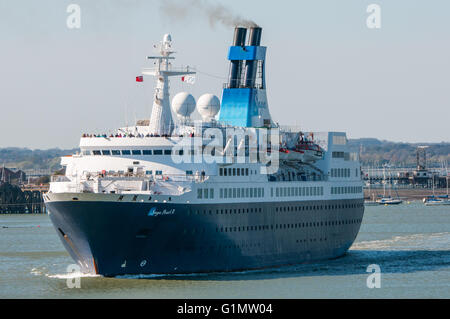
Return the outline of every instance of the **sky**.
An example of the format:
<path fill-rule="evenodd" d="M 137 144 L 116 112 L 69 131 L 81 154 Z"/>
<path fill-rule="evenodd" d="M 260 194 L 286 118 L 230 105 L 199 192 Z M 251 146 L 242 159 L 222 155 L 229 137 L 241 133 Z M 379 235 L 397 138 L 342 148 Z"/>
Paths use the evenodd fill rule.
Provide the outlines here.
<path fill-rule="evenodd" d="M 293 1 L 237 0 L 217 1 L 209 0 L 209 6 L 221 4 L 230 12 L 257 23 L 263 28 L 262 45 L 267 46 L 266 78 L 269 107 L 274 121 L 284 125 L 296 125 L 307 131 L 346 131 L 349 138 L 373 137 L 398 142 L 450 142 L 450 2 L 445 0 L 368 0 L 313 0 Z M 213 24 L 200 7 L 192 6 L 189 14 L 182 16 L 179 9 L 168 16 L 162 0 L 0 0 L 0 147 L 57 148 L 77 148 L 81 134 L 111 132 L 116 128 L 150 116 L 154 83 L 151 77 L 145 78 L 144 83 L 136 83 L 135 79 L 143 67 L 153 66 L 145 57 L 154 54 L 153 45 L 159 42 L 165 33 L 171 34 L 176 53 L 175 66 L 195 66 L 199 72 L 194 85 L 185 84 L 178 78 L 171 79 L 171 96 L 186 90 L 197 98 L 206 92 L 220 96 L 229 71 L 227 53 L 233 37 L 233 27 L 218 23 Z M 79 29 L 68 29 L 67 24 L 67 6 L 77 3 L 81 9 L 81 24 Z M 368 29 L 366 22 L 369 15 L 366 11 L 369 4 L 378 4 L 381 9 L 381 28 Z"/>

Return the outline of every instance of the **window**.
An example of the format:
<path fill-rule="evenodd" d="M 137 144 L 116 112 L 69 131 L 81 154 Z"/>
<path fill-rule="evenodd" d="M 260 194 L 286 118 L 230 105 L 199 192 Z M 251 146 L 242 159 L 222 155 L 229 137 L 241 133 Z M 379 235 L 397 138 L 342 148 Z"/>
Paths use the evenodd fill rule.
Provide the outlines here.
<path fill-rule="evenodd" d="M 219 176 L 223 176 L 223 168 L 219 168 Z"/>
<path fill-rule="evenodd" d="M 155 155 L 162 155 L 163 153 L 163 151 L 161 150 L 154 150 L 153 153 Z"/>
<path fill-rule="evenodd" d="M 186 173 L 186 175 L 193 175 L 193 171 L 189 170 L 187 170 Z"/>
<path fill-rule="evenodd" d="M 154 173 L 157 175 L 162 175 L 162 171 L 160 170 L 158 170 Z"/>
<path fill-rule="evenodd" d="M 214 190 L 212 187 L 210 190 L 210 196 L 209 196 L 212 200 L 214 197 Z"/>
<path fill-rule="evenodd" d="M 203 195 L 202 189 L 198 189 L 197 192 L 197 197 L 198 199 L 202 199 L 202 193 Z"/>
<path fill-rule="evenodd" d="M 144 150 L 142 151 L 143 155 L 152 155 L 152 150 Z"/>
<path fill-rule="evenodd" d="M 332 140 L 333 142 L 333 144 L 340 145 L 346 145 L 346 143 L 347 141 L 345 136 L 341 135 L 340 136 L 334 135 Z"/>
<path fill-rule="evenodd" d="M 111 154 L 116 156 L 118 155 L 121 155 L 120 150 L 113 150 L 112 149 Z"/>
<path fill-rule="evenodd" d="M 152 170 L 147 170 L 146 173 L 146 175 L 152 175 Z"/>
<path fill-rule="evenodd" d="M 111 154 L 110 150 L 102 150 L 102 155 L 110 155 Z"/>
<path fill-rule="evenodd" d="M 340 152 L 334 151 L 336 152 L 332 152 L 332 157 L 335 158 L 344 158 L 344 152 Z"/>
<path fill-rule="evenodd" d="M 100 150 L 95 150 L 91 153 L 93 153 L 93 155 L 101 155 L 101 154 Z"/>
<path fill-rule="evenodd" d="M 122 155 L 131 155 L 131 151 L 129 150 L 122 150 Z"/>
<path fill-rule="evenodd" d="M 142 155 L 142 154 L 141 150 L 132 150 L 132 155 Z"/>
<path fill-rule="evenodd" d="M 164 155 L 171 155 L 172 154 L 172 150 L 168 149 L 167 149 L 165 150 L 164 151 Z"/>

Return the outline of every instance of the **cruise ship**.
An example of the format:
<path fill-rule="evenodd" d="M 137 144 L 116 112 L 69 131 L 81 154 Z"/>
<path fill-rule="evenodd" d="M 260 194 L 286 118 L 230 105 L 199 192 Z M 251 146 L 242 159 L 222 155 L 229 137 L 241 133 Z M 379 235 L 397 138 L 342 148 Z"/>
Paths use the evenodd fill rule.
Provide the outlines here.
<path fill-rule="evenodd" d="M 83 272 L 111 276 L 130 274 L 168 274 L 235 271 L 304 263 L 339 257 L 345 254 L 357 236 L 364 214 L 363 185 L 358 154 L 349 150 L 345 132 L 305 132 L 292 127 L 282 127 L 272 120 L 267 102 L 265 74 L 266 47 L 261 46 L 262 29 L 258 27 L 236 27 L 228 55 L 230 66 L 228 82 L 224 84 L 221 99 L 211 94 L 204 94 L 196 100 L 187 92 L 180 92 L 170 99 L 169 78 L 194 77 L 195 69 L 173 67 L 174 55 L 171 36 L 167 33 L 157 47 L 157 55 L 147 57 L 154 62 L 153 68 L 144 68 L 137 80 L 153 76 L 156 82 L 151 118 L 137 121 L 136 125 L 119 128 L 111 134 L 83 134 L 80 141 L 80 152 L 60 159 L 66 175 L 52 176 L 49 192 L 43 195 L 49 216 L 64 246 Z M 202 117 L 195 121 L 194 111 Z"/>

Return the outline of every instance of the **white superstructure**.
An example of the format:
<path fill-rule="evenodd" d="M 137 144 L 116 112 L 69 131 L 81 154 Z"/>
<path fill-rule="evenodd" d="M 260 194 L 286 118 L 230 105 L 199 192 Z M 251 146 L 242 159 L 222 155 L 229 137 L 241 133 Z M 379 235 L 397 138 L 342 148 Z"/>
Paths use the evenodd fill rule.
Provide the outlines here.
<path fill-rule="evenodd" d="M 227 130 L 230 126 L 218 123 L 216 117 L 220 109 L 220 100 L 212 94 L 204 94 L 196 101 L 187 91 L 176 94 L 172 102 L 172 108 L 178 116 L 177 123 L 173 122 L 169 100 L 168 77 L 195 73 L 191 71 L 172 71 L 168 62 L 172 55 L 170 35 L 165 35 L 160 47 L 161 56 L 148 58 L 156 59 L 158 65 L 154 70 L 144 69 L 143 74 L 156 76 L 157 86 L 149 126 L 141 125 L 118 129 L 115 135 L 92 135 L 84 134 L 80 141 L 80 152 L 71 156 L 63 157 L 61 163 L 65 168 L 65 176 L 53 176 L 48 197 L 71 193 L 108 195 L 115 194 L 132 194 L 145 201 L 167 201 L 191 203 L 209 201 L 221 202 L 250 201 L 281 201 L 344 198 L 362 198 L 362 185 L 357 154 L 348 151 L 345 133 L 309 133 L 280 131 L 279 171 L 272 174 L 264 174 L 265 163 L 250 160 L 252 154 L 256 154 L 259 150 L 244 142 L 245 137 L 266 128 L 240 128 L 243 136 L 232 136 L 237 140 L 233 144 Z M 221 132 L 224 145 L 216 147 L 213 163 L 204 156 L 205 148 L 214 140 L 205 134 L 211 127 Z M 231 146 L 235 153 L 246 150 L 244 157 L 227 162 L 226 154 Z M 191 122 L 190 116 L 196 107 L 202 117 L 203 123 Z M 180 153 L 180 144 L 184 147 L 184 153 Z"/>

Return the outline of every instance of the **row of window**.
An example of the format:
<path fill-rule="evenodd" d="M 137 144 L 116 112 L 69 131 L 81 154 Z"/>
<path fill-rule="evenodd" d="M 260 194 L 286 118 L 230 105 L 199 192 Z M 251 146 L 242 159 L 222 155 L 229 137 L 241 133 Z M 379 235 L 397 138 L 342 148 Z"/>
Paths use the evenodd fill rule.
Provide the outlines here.
<path fill-rule="evenodd" d="M 332 157 L 335 158 L 343 158 L 345 157 L 344 153 L 345 154 L 344 152 L 333 151 L 332 153 Z"/>
<path fill-rule="evenodd" d="M 361 193 L 363 190 L 363 188 L 358 186 L 345 186 L 341 187 L 331 187 L 331 194 L 350 194 Z"/>
<path fill-rule="evenodd" d="M 220 198 L 260 198 L 264 197 L 264 188 L 260 187 L 256 188 L 221 188 L 220 191 Z"/>
<path fill-rule="evenodd" d="M 280 197 L 301 196 L 305 197 L 312 196 L 324 196 L 324 188 L 321 186 L 314 186 L 310 187 L 275 187 L 275 196 Z M 264 188 L 260 187 L 253 188 L 220 188 L 220 198 L 264 198 Z M 364 190 L 359 186 L 345 186 L 341 187 L 331 187 L 331 194 L 353 194 L 360 193 Z M 214 199 L 214 188 L 199 188 L 197 191 L 197 199 Z M 271 188 L 271 197 L 274 197 L 274 188 Z"/>
<path fill-rule="evenodd" d="M 275 207 L 275 212 L 285 212 L 302 211 L 325 210 L 341 209 L 356 208 L 361 207 L 365 204 L 359 203 L 354 203 L 350 204 L 344 204 L 322 205 L 316 205 L 308 206 L 310 205 L 300 206 L 287 206 Z M 207 214 L 211 215 L 215 213 L 216 215 L 221 214 L 234 214 L 257 213 L 262 213 L 262 207 L 255 207 L 253 208 L 242 208 L 226 209 L 206 210 L 192 212 L 188 211 L 188 215 L 194 214 L 197 215 L 207 215 Z"/>
<path fill-rule="evenodd" d="M 346 145 L 347 141 L 346 136 L 342 135 L 333 135 L 332 140 L 333 144 L 338 145 Z"/>
<path fill-rule="evenodd" d="M 248 176 L 249 174 L 249 169 L 247 168 L 219 168 L 219 176 Z M 250 174 L 254 172 L 252 171 L 250 171 Z"/>
<path fill-rule="evenodd" d="M 224 227 L 216 228 L 216 232 L 233 232 L 252 231 L 256 231 L 286 229 L 304 228 L 311 227 L 336 226 L 349 225 L 353 224 L 360 223 L 361 219 L 351 219 L 347 220 L 326 221 L 314 222 L 307 222 L 287 224 L 279 224 L 251 226 L 242 226 Z"/>
<path fill-rule="evenodd" d="M 259 208 L 255 208 L 237 209 L 225 209 L 215 210 L 215 214 L 232 214 L 249 213 L 262 212 L 262 208 L 260 206 Z M 210 210 L 204 210 L 202 211 L 198 211 L 192 212 L 193 215 L 194 214 L 199 215 L 203 213 L 205 216 L 209 211 L 209 215 L 212 215 L 214 211 Z M 191 214 L 190 210 L 188 213 L 189 216 Z"/>
<path fill-rule="evenodd" d="M 285 212 L 298 211 L 319 210 L 327 210 L 340 209 L 344 209 L 361 207 L 364 205 L 360 203 L 358 204 L 342 204 L 324 205 L 302 206 L 290 206 L 276 207 L 276 212 L 280 212 L 284 211 Z"/>
<path fill-rule="evenodd" d="M 175 248 L 179 252 L 194 251 L 201 251 L 205 252 L 209 251 L 212 252 L 221 253 L 225 250 L 232 249 L 253 249 L 257 247 L 262 248 L 260 247 L 265 247 L 265 253 L 273 253 L 267 243 L 261 244 L 260 242 L 242 241 L 241 243 L 229 245 L 219 245 L 201 246 L 193 245 L 188 243 L 184 246 Z M 322 241 L 327 241 L 327 237 L 321 238 L 307 238 L 297 239 L 295 243 L 302 243 Z M 188 230 L 184 228 L 183 233 L 184 235 L 188 234 Z M 195 234 L 195 230 L 193 230 L 192 234 Z M 278 248 L 276 253 L 279 253 Z"/>
<path fill-rule="evenodd" d="M 145 173 L 147 175 L 153 175 L 153 171 L 151 170 L 146 170 Z M 155 175 L 161 175 L 164 173 L 160 170 L 156 170 L 155 173 Z"/>
<path fill-rule="evenodd" d="M 323 186 L 314 186 L 310 187 L 276 187 L 275 190 L 275 196 L 277 197 L 303 196 L 323 196 L 324 194 L 324 190 Z M 274 195 L 273 188 L 271 188 L 271 197 L 273 197 Z"/>
<path fill-rule="evenodd" d="M 110 155 L 114 156 L 127 155 L 169 155 L 173 154 L 171 149 L 160 150 L 162 149 L 150 150 L 152 149 L 148 149 L 146 150 L 97 150 L 89 151 L 87 150 L 83 151 L 84 156 L 85 155 L 97 155 L 95 156 L 101 155 L 110 156 Z M 182 149 L 179 154 L 182 155 Z"/>
<path fill-rule="evenodd" d="M 341 158 L 345 160 L 346 161 L 357 161 L 358 159 L 358 153 L 354 152 L 348 153 L 350 152 L 333 151 L 332 154 L 332 158 Z"/>
<path fill-rule="evenodd" d="M 213 199 L 214 197 L 214 190 L 213 188 L 207 189 L 209 188 L 201 188 L 197 189 L 197 198 L 200 199 Z"/>
<path fill-rule="evenodd" d="M 332 168 L 331 171 L 331 177 L 339 177 L 337 178 L 346 177 L 350 177 L 350 168 Z"/>

